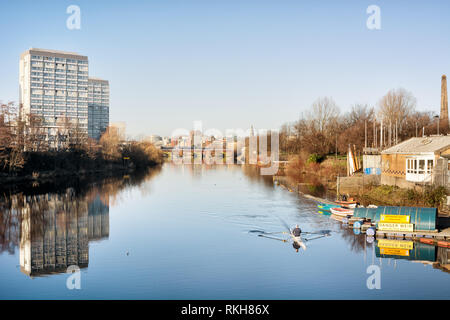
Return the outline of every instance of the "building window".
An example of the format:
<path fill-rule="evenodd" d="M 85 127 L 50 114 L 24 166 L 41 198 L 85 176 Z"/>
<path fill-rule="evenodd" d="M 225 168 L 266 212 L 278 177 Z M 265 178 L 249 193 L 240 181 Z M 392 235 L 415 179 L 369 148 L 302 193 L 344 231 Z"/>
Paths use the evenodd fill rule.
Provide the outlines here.
<path fill-rule="evenodd" d="M 406 163 L 407 169 L 407 173 L 412 174 L 431 174 L 434 166 L 434 160 L 430 159 L 407 159 L 407 165 Z"/>
<path fill-rule="evenodd" d="M 425 166 L 425 160 L 419 160 L 419 169 L 418 173 L 420 174 L 424 174 Z"/>
<path fill-rule="evenodd" d="M 433 167 L 433 160 L 430 160 L 430 158 L 427 162 L 427 173 L 432 173 Z"/>

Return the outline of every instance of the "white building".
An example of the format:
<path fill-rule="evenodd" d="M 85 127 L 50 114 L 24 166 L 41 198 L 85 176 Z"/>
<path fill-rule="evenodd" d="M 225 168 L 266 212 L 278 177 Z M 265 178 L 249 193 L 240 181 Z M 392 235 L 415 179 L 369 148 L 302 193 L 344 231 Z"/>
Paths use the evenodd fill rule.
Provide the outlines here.
<path fill-rule="evenodd" d="M 59 129 L 68 121 L 87 133 L 88 125 L 88 79 L 89 69 L 87 56 L 80 55 L 76 53 L 39 49 L 30 49 L 21 54 L 20 61 L 19 86 L 20 94 L 19 101 L 22 107 L 21 114 L 24 119 L 29 115 L 41 116 L 44 120 L 43 126 L 50 141 L 57 135 Z"/>

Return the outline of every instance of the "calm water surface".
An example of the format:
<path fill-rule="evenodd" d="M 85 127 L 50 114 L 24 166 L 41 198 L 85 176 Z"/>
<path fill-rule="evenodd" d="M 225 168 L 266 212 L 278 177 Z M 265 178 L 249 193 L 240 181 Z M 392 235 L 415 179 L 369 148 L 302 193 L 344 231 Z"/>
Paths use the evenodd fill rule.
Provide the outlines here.
<path fill-rule="evenodd" d="M 366 242 L 364 235 L 357 236 L 326 216 L 317 213 L 316 203 L 273 185 L 272 178 L 260 176 L 256 168 L 235 166 L 178 166 L 167 164 L 144 177 L 127 177 L 45 192 L 35 188 L 3 199 L 0 205 L 0 299 L 247 299 L 383 299 L 450 298 L 450 274 L 438 268 L 438 263 L 446 253 L 430 246 L 415 244 L 408 260 L 404 257 L 380 256 L 378 246 Z M 332 236 L 309 241 L 307 251 L 296 252 L 290 243 L 259 237 L 257 231 L 273 232 L 284 231 L 280 218 L 290 225 L 299 224 L 303 231 L 332 230 Z M 76 264 L 81 267 L 81 290 L 68 290 L 66 284 L 69 274 L 65 273 L 67 266 Z M 371 264 L 381 267 L 381 290 L 368 290 L 366 283 L 369 276 L 366 271 Z"/>

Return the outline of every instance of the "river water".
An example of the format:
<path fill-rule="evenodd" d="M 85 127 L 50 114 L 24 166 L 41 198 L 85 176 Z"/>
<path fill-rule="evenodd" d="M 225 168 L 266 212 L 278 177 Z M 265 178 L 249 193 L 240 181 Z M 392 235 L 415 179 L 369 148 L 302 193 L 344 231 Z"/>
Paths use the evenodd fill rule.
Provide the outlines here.
<path fill-rule="evenodd" d="M 36 186 L 3 198 L 0 204 L 0 299 L 371 299 L 450 299 L 450 275 L 442 265 L 443 255 L 449 253 L 427 245 L 416 244 L 406 254 L 382 256 L 376 242 L 369 243 L 363 235 L 358 235 L 327 216 L 317 212 L 316 203 L 274 185 L 271 177 L 261 176 L 255 167 L 231 165 L 205 166 L 179 166 L 169 163 L 144 175 L 123 177 L 101 181 L 43 188 Z M 280 234 L 266 235 L 276 239 L 258 237 L 263 233 L 284 231 L 283 220 L 290 226 L 298 224 L 305 233 L 331 229 L 331 236 L 313 239 L 314 235 L 305 235 L 307 249 L 296 251 L 290 243 L 277 240 L 287 236 Z M 80 273 L 66 273 L 68 266 L 79 266 Z"/>

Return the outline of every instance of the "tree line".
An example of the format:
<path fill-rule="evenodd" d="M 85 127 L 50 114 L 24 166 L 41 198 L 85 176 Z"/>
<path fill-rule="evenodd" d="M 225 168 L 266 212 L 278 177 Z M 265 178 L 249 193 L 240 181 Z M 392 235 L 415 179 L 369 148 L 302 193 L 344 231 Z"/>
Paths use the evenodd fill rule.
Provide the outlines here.
<path fill-rule="evenodd" d="M 162 163 L 162 152 L 148 142 L 127 140 L 120 133 L 118 128 L 109 127 L 102 136 L 99 141 L 89 138 L 86 128 L 82 128 L 79 122 L 74 122 L 65 117 L 59 118 L 54 127 L 55 132 L 49 135 L 49 129 L 43 117 L 30 114 L 23 115 L 20 107 L 13 103 L 0 103 L 0 173 L 8 175 L 31 174 L 35 172 L 61 170 L 76 172 L 80 170 L 98 170 L 115 167 L 140 168 Z"/>
<path fill-rule="evenodd" d="M 353 104 L 349 112 L 341 114 L 340 109 L 331 97 L 321 97 L 314 102 L 309 110 L 301 116 L 299 120 L 283 124 L 280 131 L 280 148 L 282 152 L 289 154 L 297 154 L 301 152 L 320 155 L 339 154 L 345 153 L 350 145 L 360 151 L 365 147 L 384 149 L 412 137 L 437 134 L 438 128 L 440 134 L 448 134 L 448 121 L 438 119 L 433 112 L 422 112 L 416 110 L 417 101 L 412 93 L 402 88 L 391 90 L 380 99 L 376 107 L 365 104 Z"/>

